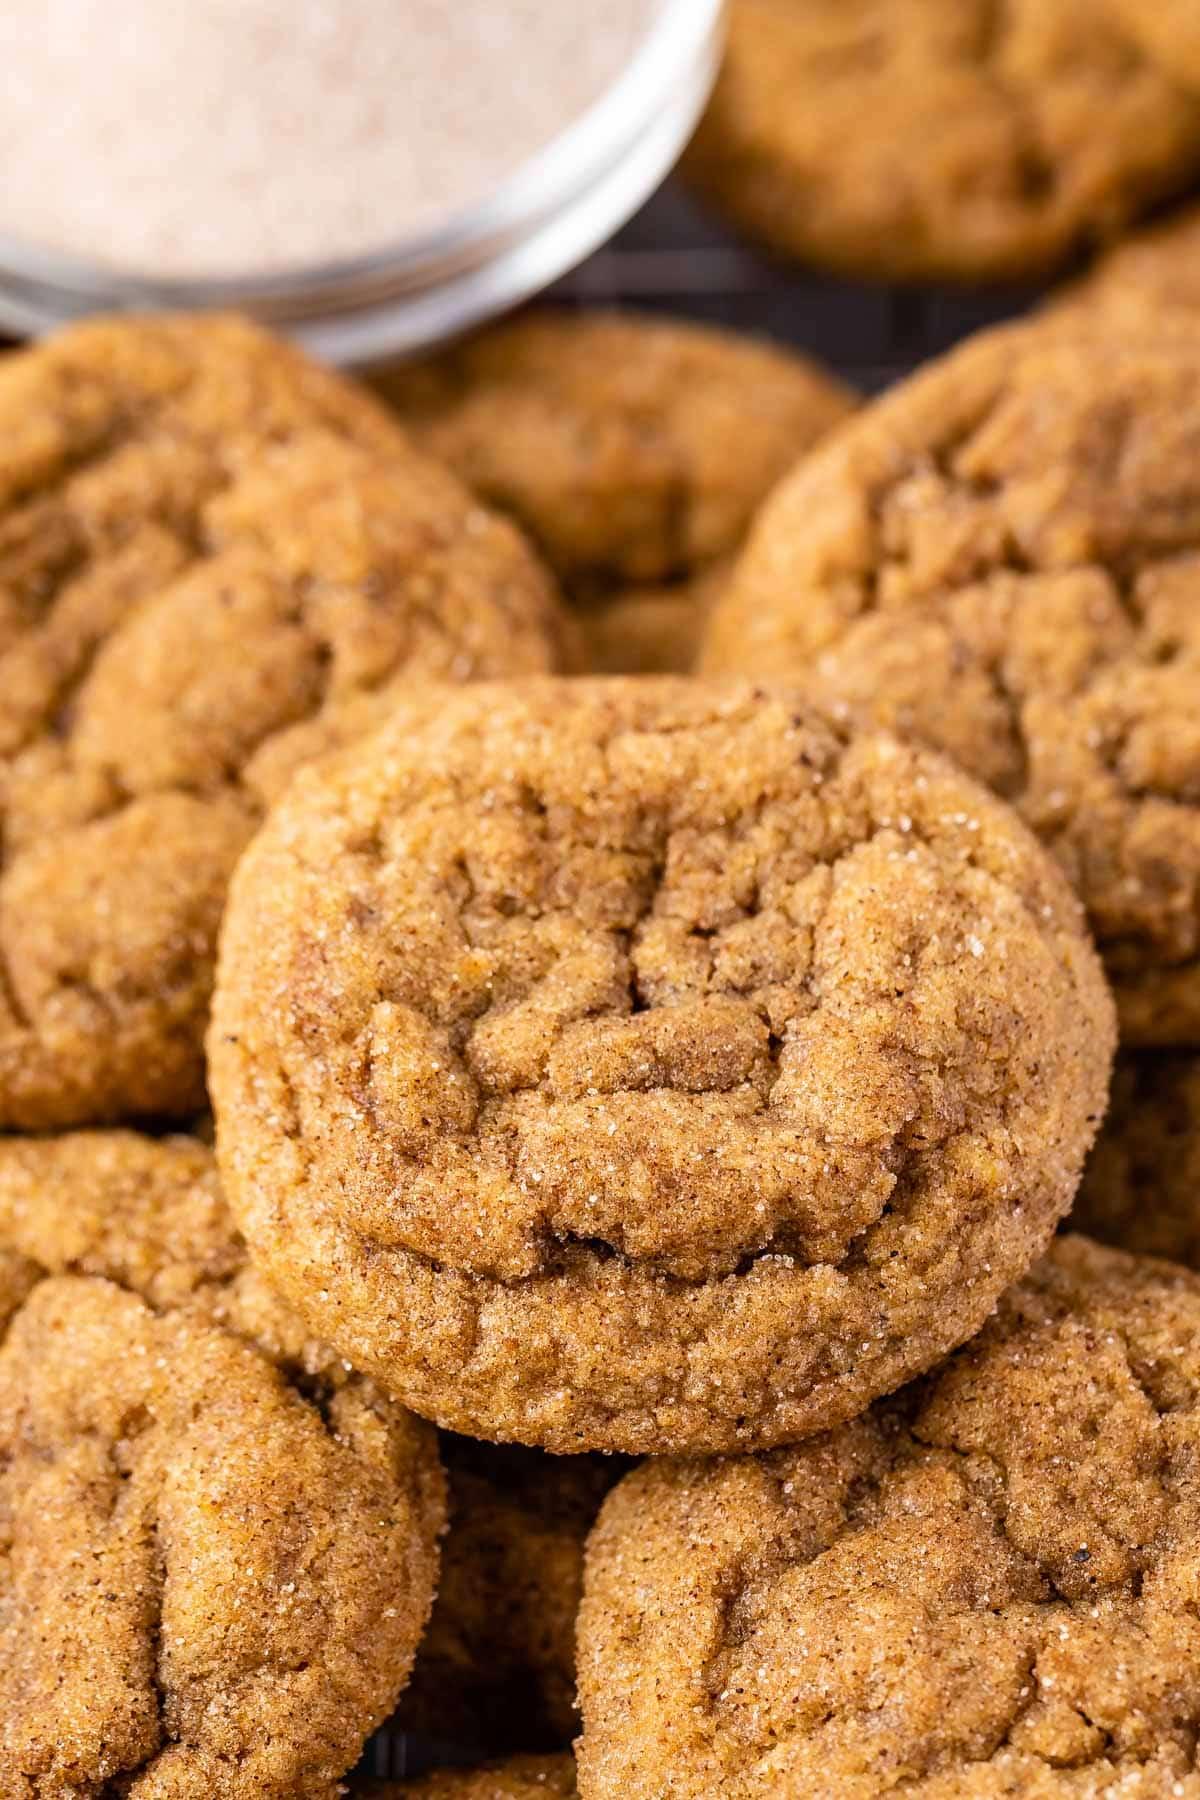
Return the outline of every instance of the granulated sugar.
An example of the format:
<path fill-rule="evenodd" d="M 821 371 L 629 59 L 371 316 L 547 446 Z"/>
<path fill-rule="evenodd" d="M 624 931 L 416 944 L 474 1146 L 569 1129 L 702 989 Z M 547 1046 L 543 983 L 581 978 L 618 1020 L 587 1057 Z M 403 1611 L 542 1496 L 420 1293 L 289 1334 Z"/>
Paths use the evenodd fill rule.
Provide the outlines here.
<path fill-rule="evenodd" d="M 260 273 L 372 252 L 433 225 L 482 197 L 572 122 L 618 75 L 641 39 L 661 0 L 42 0 L 33 8 L 0 3 L 0 232 L 145 274 L 177 277 Z"/>

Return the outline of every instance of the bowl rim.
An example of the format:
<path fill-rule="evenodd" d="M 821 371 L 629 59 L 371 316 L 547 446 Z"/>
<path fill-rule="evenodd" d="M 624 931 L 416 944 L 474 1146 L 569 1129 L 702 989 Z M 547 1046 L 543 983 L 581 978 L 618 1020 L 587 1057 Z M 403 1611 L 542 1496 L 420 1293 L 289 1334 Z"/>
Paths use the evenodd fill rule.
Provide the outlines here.
<path fill-rule="evenodd" d="M 631 61 L 583 113 L 509 175 L 495 192 L 471 203 L 432 228 L 366 253 L 321 264 L 296 265 L 257 275 L 218 274 L 190 277 L 160 277 L 62 251 L 0 231 L 0 276 L 70 297 L 75 311 L 119 307 L 210 308 L 217 306 L 264 308 L 319 310 L 323 302 L 343 303 L 357 291 L 423 289 L 479 263 L 569 206 L 573 198 L 586 192 L 628 148 L 668 99 L 682 74 L 705 56 L 722 27 L 726 0 L 661 0 Z"/>

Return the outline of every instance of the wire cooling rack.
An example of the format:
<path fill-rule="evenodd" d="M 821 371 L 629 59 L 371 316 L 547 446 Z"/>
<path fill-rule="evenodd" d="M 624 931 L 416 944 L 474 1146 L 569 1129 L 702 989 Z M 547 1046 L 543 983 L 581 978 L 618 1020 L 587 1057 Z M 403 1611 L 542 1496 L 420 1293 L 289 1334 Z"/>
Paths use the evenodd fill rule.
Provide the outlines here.
<path fill-rule="evenodd" d="M 664 311 L 774 338 L 820 357 L 860 391 L 871 394 L 976 330 L 1019 315 L 1039 299 L 1044 289 L 1030 285 L 963 289 L 923 288 L 893 289 L 820 277 L 791 264 L 759 254 L 716 223 L 677 182 L 671 182 L 609 245 L 551 291 L 554 301 L 575 305 L 622 304 Z"/>

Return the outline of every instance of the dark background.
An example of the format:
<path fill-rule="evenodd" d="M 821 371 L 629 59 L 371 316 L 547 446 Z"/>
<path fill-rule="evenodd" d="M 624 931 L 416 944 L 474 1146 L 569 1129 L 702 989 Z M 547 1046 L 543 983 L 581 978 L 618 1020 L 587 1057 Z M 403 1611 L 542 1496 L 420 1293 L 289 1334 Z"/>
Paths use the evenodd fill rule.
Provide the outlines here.
<path fill-rule="evenodd" d="M 874 392 L 972 332 L 1020 313 L 1040 297 L 1043 287 L 892 289 L 826 278 L 754 251 L 703 210 L 677 181 L 669 182 L 610 244 L 552 290 L 553 300 L 582 305 L 625 303 L 769 336 L 817 355 L 861 391 Z"/>

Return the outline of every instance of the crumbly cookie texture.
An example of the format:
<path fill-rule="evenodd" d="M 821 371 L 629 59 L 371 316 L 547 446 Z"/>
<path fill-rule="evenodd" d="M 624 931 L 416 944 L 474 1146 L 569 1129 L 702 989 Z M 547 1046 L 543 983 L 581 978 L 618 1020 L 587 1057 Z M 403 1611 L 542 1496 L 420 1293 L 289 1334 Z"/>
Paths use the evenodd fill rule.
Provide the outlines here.
<path fill-rule="evenodd" d="M 1111 17 L 1161 68 L 1170 79 L 1194 89 L 1200 88 L 1200 18 L 1191 0 L 1130 0 L 1104 0 Z"/>
<path fill-rule="evenodd" d="M 931 742 L 1010 800 L 1057 858 L 1083 899 L 1117 993 L 1124 1037 L 1137 1044 L 1186 1044 L 1200 1040 L 1200 549 L 1200 500 L 1193 477 L 1200 384 L 1200 335 L 1175 329 L 1127 335 L 1050 320 L 981 335 L 883 398 L 798 466 L 769 503 L 711 621 L 702 660 L 707 671 L 805 675 L 833 707 Z"/>
<path fill-rule="evenodd" d="M 450 474 L 420 455 L 372 398 L 237 319 L 178 317 L 86 323 L 0 364 L 0 882 L 0 1128 L 42 1129 L 142 1115 L 187 1116 L 204 1102 L 202 1047 L 217 928 L 229 875 L 261 812 L 254 762 L 305 720 L 388 682 L 541 672 L 558 666 L 561 620 L 548 576 L 511 525 L 487 513 Z"/>
<path fill-rule="evenodd" d="M 483 498 L 518 518 L 571 590 L 620 587 L 689 576 L 737 549 L 758 503 L 799 454 L 849 411 L 855 397 L 830 374 L 798 354 L 748 338 L 682 321 L 598 310 L 582 314 L 533 313 L 490 330 L 423 364 L 405 365 L 375 383 L 422 447 L 446 461 Z"/>
<path fill-rule="evenodd" d="M 584 1545 L 603 1498 L 628 1465 L 614 1458 L 550 1457 L 539 1451 L 443 1436 L 440 1449 L 448 1477 L 450 1527 L 443 1544 L 437 1600 L 397 1720 L 399 1727 L 440 1742 L 477 1746 L 492 1753 L 502 1749 L 557 1749 L 569 1743 L 579 1727 L 575 1690 L 575 1623 L 582 1591 Z"/>
<path fill-rule="evenodd" d="M 1112 238 L 1154 199 L 1185 186 L 1200 164 L 1200 103 L 1086 0 L 733 0 L 726 60 L 713 99 L 686 161 L 695 184 L 737 223 L 777 250 L 845 273 L 890 279 L 1012 277 L 1042 271 L 1084 246 Z"/>
<path fill-rule="evenodd" d="M 331 1800 L 369 1733 L 388 1716 L 406 1679 L 432 1600 L 445 1499 L 433 1435 L 309 1335 L 249 1269 L 217 1185 L 211 1151 L 191 1139 L 148 1140 L 131 1133 L 82 1133 L 60 1139 L 0 1141 L 0 1250 L 25 1270 L 0 1349 L 0 1510 L 5 1522 L 5 1602 L 0 1618 L 0 1791 L 17 1795 L 120 1794 L 143 1800 Z"/>
<path fill-rule="evenodd" d="M 446 1769 L 406 1782 L 378 1782 L 356 1791 L 365 1800 L 573 1800 L 577 1792 L 574 1763 L 569 1756 L 555 1757 L 522 1757 L 476 1770 Z"/>
<path fill-rule="evenodd" d="M 1118 1058 L 1108 1119 L 1087 1165 L 1071 1223 L 1100 1240 L 1131 1251 L 1162 1256 L 1200 1270 L 1200 1056 L 1147 1052 Z"/>
<path fill-rule="evenodd" d="M 209 1059 L 225 1185 L 256 1259 L 316 1331 L 418 1411 L 455 1430 L 562 1450 L 716 1450 L 789 1441 L 854 1413 L 969 1336 L 1038 1253 L 1070 1200 L 1104 1102 L 1113 1034 L 1112 1005 L 1068 885 L 1012 813 L 943 760 L 878 733 L 846 734 L 788 690 L 664 679 L 478 685 L 414 698 L 376 736 L 296 781 L 239 867 L 225 924 Z"/>
<path fill-rule="evenodd" d="M 1194 1597 L 1200 1562 L 1200 1280 L 1188 1271 L 1067 1237 L 1000 1304 L 995 1320 L 938 1372 L 838 1430 L 803 1445 L 756 1458 L 645 1464 L 613 1492 L 590 1541 L 579 1637 L 584 1733 L 579 1749 L 581 1791 L 594 1800 L 707 1800 L 901 1795 L 930 1800 L 1035 1796 L 1051 1800 L 1166 1799 L 1200 1793 L 1195 1757 L 1200 1701 L 1193 1675 L 1200 1644 Z"/>

